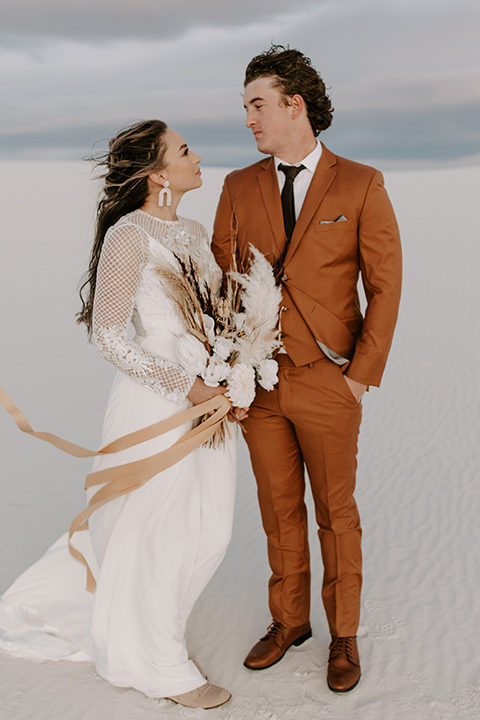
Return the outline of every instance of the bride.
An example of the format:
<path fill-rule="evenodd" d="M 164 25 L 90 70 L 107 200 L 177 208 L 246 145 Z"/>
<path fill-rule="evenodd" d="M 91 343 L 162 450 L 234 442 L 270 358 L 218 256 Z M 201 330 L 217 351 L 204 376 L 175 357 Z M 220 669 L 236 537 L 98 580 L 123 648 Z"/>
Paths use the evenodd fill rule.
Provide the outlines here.
<path fill-rule="evenodd" d="M 96 595 L 86 593 L 84 567 L 69 555 L 66 535 L 5 592 L 0 607 L 0 650 L 23 658 L 93 660 L 99 674 L 115 686 L 133 687 L 153 698 L 165 697 L 188 707 L 214 708 L 228 701 L 231 693 L 208 682 L 187 652 L 184 630 L 193 605 L 219 565 L 230 541 L 235 491 L 236 433 L 228 433 L 223 449 L 200 447 L 132 492 L 114 499 L 93 513 L 88 529 L 76 543 L 88 560 L 96 581 Z M 218 284 L 221 276 L 211 252 L 206 231 L 198 222 L 177 216 L 177 206 L 184 193 L 201 186 L 200 158 L 188 149 L 182 137 L 159 120 L 136 123 L 112 139 L 103 163 L 106 167 L 104 189 L 98 208 L 95 238 L 78 318 L 104 357 L 118 369 L 110 395 L 104 423 L 102 447 L 120 437 L 174 415 L 225 391 L 221 386 L 210 387 L 181 367 L 176 352 L 177 339 L 185 332 L 184 322 L 162 286 L 157 270 L 179 271 L 178 259 L 193 263 L 209 285 Z M 186 424 L 161 436 L 94 461 L 94 472 L 154 455 L 169 446 L 192 427 Z M 133 339 L 126 333 L 131 320 L 136 333 Z M 235 419 L 242 419 L 247 412 L 235 408 Z"/>

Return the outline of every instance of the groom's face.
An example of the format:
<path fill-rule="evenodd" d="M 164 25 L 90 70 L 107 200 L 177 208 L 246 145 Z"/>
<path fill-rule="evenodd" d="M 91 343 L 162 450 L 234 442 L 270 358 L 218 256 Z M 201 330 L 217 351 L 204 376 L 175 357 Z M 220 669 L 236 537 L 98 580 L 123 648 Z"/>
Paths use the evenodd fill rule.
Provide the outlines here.
<path fill-rule="evenodd" d="M 263 153 L 281 157 L 283 148 L 289 144 L 293 129 L 291 106 L 286 104 L 283 96 L 278 88 L 274 86 L 274 77 L 265 77 L 254 80 L 246 86 L 244 96 L 244 106 L 247 113 L 246 126 L 252 130 L 256 141 L 258 150 Z"/>

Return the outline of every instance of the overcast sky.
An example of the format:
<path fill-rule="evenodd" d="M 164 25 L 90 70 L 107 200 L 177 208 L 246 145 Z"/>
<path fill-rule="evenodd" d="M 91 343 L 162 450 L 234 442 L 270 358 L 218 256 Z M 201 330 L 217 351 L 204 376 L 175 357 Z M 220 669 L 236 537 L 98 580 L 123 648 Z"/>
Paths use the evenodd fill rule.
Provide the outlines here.
<path fill-rule="evenodd" d="M 320 71 L 329 89 L 335 110 L 333 125 L 321 138 L 335 152 L 386 167 L 480 163 L 480 0 L 219 0 L 2 0 L 0 13 L 0 159 L 78 159 L 105 145 L 105 140 L 130 121 L 158 117 L 182 133 L 191 147 L 202 156 L 205 165 L 241 166 L 259 159 L 251 133 L 245 128 L 242 96 L 244 68 L 252 56 L 268 48 L 271 41 L 301 49 Z"/>

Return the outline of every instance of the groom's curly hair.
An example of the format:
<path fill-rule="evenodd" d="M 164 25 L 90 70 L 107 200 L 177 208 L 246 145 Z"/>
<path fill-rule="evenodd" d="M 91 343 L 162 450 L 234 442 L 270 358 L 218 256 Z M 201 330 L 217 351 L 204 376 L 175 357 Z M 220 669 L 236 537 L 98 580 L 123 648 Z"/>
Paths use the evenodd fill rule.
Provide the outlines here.
<path fill-rule="evenodd" d="M 287 105 L 291 97 L 296 94 L 301 95 L 305 102 L 310 123 L 315 136 L 330 126 L 332 121 L 333 108 L 324 83 L 319 73 L 311 64 L 311 60 L 298 50 L 280 45 L 272 45 L 270 49 L 253 58 L 246 68 L 244 85 L 245 87 L 254 80 L 264 77 L 274 77 L 274 86 L 278 87 L 283 96 L 284 101 Z"/>

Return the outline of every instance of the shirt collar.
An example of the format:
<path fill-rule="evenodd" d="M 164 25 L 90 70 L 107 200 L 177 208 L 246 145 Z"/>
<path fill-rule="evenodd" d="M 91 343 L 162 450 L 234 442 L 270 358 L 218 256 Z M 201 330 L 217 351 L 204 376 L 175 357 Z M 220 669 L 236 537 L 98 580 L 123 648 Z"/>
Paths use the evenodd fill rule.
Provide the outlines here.
<path fill-rule="evenodd" d="M 315 171 L 322 154 L 322 147 L 321 143 L 317 139 L 316 145 L 313 151 L 302 160 L 294 164 L 297 165 L 303 164 L 313 175 Z M 278 173 L 278 166 L 281 162 L 285 165 L 292 165 L 284 161 L 277 157 L 274 157 L 275 167 Z"/>

